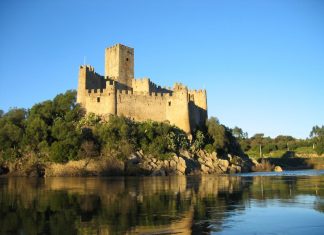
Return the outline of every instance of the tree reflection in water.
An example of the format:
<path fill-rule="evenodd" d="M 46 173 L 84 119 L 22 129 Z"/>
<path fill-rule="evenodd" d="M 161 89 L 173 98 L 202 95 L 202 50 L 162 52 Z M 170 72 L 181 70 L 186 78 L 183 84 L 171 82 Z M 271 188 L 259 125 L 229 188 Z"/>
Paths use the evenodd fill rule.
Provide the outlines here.
<path fill-rule="evenodd" d="M 104 178 L 53 178 L 39 179 L 17 178 L 0 178 L 0 234 L 7 234 L 148 234 L 207 234 L 225 230 L 224 221 L 234 215 L 244 213 L 246 209 L 254 205 L 265 206 L 274 202 L 283 203 L 298 203 L 301 197 L 313 196 L 315 200 L 308 203 L 303 201 L 305 207 L 324 212 L 323 196 L 324 192 L 324 175 L 315 176 L 223 176 L 179 177 L 164 177 Z"/>

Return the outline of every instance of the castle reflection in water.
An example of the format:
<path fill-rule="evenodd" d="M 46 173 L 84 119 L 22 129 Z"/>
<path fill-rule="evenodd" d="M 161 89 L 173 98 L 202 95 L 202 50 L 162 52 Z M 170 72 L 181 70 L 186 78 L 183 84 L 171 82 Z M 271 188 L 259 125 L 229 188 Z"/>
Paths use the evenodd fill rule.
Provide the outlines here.
<path fill-rule="evenodd" d="M 272 202 L 292 203 L 302 196 L 313 196 L 315 200 L 305 206 L 314 210 L 324 213 L 324 175 L 316 176 L 242 176 L 164 177 L 103 178 L 53 178 L 39 179 L 17 178 L 0 178 L 0 234 L 7 234 L 208 234 L 220 232 L 227 228 L 223 224 L 229 217 L 242 213 L 253 204 L 260 206 L 266 206 Z"/>

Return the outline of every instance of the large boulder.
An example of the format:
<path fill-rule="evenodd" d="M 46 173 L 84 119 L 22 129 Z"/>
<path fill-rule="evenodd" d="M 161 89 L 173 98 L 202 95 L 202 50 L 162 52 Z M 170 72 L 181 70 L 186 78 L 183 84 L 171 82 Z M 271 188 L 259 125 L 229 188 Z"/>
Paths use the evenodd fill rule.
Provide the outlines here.
<path fill-rule="evenodd" d="M 217 159 L 217 153 L 216 152 L 212 152 L 210 155 L 210 158 L 213 160 L 211 161 L 216 161 Z"/>
<path fill-rule="evenodd" d="M 156 168 L 157 168 L 157 164 L 152 161 L 153 162 L 149 162 L 149 165 L 151 165 L 153 169 Z"/>
<path fill-rule="evenodd" d="M 284 170 L 279 166 L 275 166 L 274 171 L 277 172 L 282 172 Z"/>
<path fill-rule="evenodd" d="M 242 172 L 241 171 L 241 166 L 233 164 L 232 165 L 228 167 L 228 173 L 233 174 Z"/>
<path fill-rule="evenodd" d="M 208 158 L 206 158 L 204 164 L 210 168 L 214 168 L 212 159 Z"/>
<path fill-rule="evenodd" d="M 202 173 L 207 174 L 209 173 L 210 168 L 204 165 L 201 165 L 201 169 Z"/>
<path fill-rule="evenodd" d="M 181 150 L 180 153 L 180 155 L 186 158 L 188 158 L 188 159 L 192 157 L 192 154 L 188 153 L 190 152 L 186 150 Z"/>
<path fill-rule="evenodd" d="M 171 169 L 176 169 L 177 167 L 177 162 L 173 159 L 171 160 L 170 160 L 169 164 Z"/>
<path fill-rule="evenodd" d="M 177 170 L 183 174 L 185 174 L 186 168 L 186 164 L 185 160 L 181 157 L 180 156 L 177 164 Z"/>
<path fill-rule="evenodd" d="M 229 165 L 229 161 L 225 159 L 220 159 L 219 162 L 219 166 L 224 173 L 227 172 L 227 169 Z"/>

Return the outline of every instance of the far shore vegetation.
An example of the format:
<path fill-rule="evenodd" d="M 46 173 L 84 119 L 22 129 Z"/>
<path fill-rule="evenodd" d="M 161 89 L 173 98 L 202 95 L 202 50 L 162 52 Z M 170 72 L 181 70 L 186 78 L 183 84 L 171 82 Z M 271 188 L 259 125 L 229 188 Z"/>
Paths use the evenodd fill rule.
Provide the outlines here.
<path fill-rule="evenodd" d="M 78 160 L 86 158 L 115 157 L 122 160 L 130 156 L 133 152 L 142 150 L 145 154 L 167 160 L 174 153 L 178 153 L 183 150 L 194 152 L 202 149 L 208 152 L 216 151 L 220 155 L 229 153 L 240 156 L 246 154 L 253 158 L 276 157 L 284 157 L 288 154 L 298 155 L 317 156 L 324 154 L 324 127 L 316 126 L 312 128 L 309 139 L 297 139 L 291 136 L 278 136 L 274 138 L 266 137 L 262 134 L 257 134 L 249 138 L 247 134 L 239 127 L 231 129 L 219 123 L 218 119 L 213 117 L 208 119 L 205 126 L 198 130 L 190 137 L 180 129 L 166 122 L 160 123 L 151 121 L 137 122 L 124 117 L 111 116 L 106 119 L 93 114 L 85 114 L 84 110 L 76 102 L 76 91 L 67 91 L 66 93 L 57 95 L 53 100 L 49 100 L 36 104 L 28 110 L 20 108 L 12 108 L 6 113 L 0 110 L 0 165 L 6 162 L 12 162 L 24 157 L 31 157 L 36 158 L 41 162 L 52 162 L 63 163 L 73 160 Z"/>

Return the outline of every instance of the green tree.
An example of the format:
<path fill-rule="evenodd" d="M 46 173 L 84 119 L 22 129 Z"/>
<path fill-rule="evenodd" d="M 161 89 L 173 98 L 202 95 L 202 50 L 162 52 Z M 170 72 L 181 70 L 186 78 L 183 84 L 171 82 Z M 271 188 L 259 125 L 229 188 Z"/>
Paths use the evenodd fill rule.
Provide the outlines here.
<path fill-rule="evenodd" d="M 219 123 L 219 121 L 216 117 L 212 117 L 207 120 L 206 124 L 208 132 L 212 139 L 212 144 L 216 150 L 223 150 L 225 146 L 226 139 L 225 132 L 225 127 Z"/>
<path fill-rule="evenodd" d="M 195 151 L 203 148 L 206 144 L 206 137 L 203 131 L 199 130 L 198 129 L 195 133 L 194 138 L 194 140 L 192 144 L 192 149 Z"/>
<path fill-rule="evenodd" d="M 231 130 L 231 131 L 234 137 L 238 139 L 244 139 L 248 138 L 248 136 L 247 132 L 242 132 L 244 131 L 240 128 L 236 126 L 232 129 Z"/>
<path fill-rule="evenodd" d="M 286 150 L 290 149 L 290 150 L 294 147 L 294 143 L 292 143 L 296 140 L 291 136 L 288 136 L 280 135 L 276 137 L 273 141 L 277 147 L 277 149 L 282 150 Z"/>
<path fill-rule="evenodd" d="M 22 142 L 25 126 L 26 110 L 22 109 L 12 108 L 0 118 L 0 150 L 1 154 L 4 158 L 8 160 L 13 159 L 21 155 Z"/>
<path fill-rule="evenodd" d="M 135 150 L 136 146 L 136 125 L 134 124 L 128 119 L 124 117 L 121 117 L 110 115 L 109 120 L 96 128 L 96 135 L 98 135 L 99 140 L 106 153 L 104 153 L 109 155 L 116 152 L 118 157 L 123 158 L 128 157 L 128 155 Z"/>
<path fill-rule="evenodd" d="M 43 119 L 42 119 L 38 116 L 34 117 L 29 117 L 26 123 L 26 127 L 25 134 L 24 142 L 30 146 L 33 150 L 37 151 L 40 143 L 42 142 L 46 142 L 48 134 L 48 127 Z"/>
<path fill-rule="evenodd" d="M 216 150 L 219 154 L 228 153 L 236 155 L 242 155 L 243 153 L 239 144 L 236 138 L 232 135 L 232 130 L 227 127 L 224 125 L 220 124 L 219 120 L 214 117 L 212 117 L 208 119 L 206 123 L 207 131 L 209 138 L 208 143 L 205 148 L 206 149 L 209 151 Z M 213 149 L 211 147 L 212 144 Z"/>
<path fill-rule="evenodd" d="M 316 125 L 316 126 L 313 127 L 310 133 L 310 137 L 312 138 L 316 138 L 322 136 L 324 136 L 324 126 L 320 127 Z"/>
<path fill-rule="evenodd" d="M 324 153 L 324 126 L 319 127 L 317 125 L 313 127 L 310 133 L 310 138 L 311 136 L 315 145 L 315 151 L 320 155 Z"/>
<path fill-rule="evenodd" d="M 26 111 L 23 109 L 17 109 L 15 108 L 10 110 L 6 113 L 0 118 L 0 133 L 1 133 L 0 137 L 1 141 L 0 144 L 3 148 L 4 146 L 11 147 L 16 147 L 20 144 L 25 126 Z"/>

